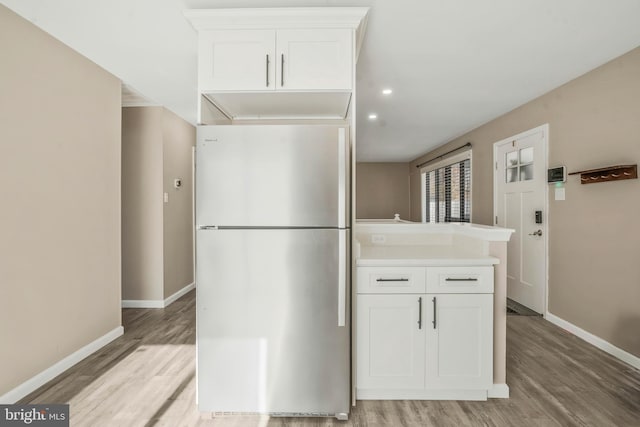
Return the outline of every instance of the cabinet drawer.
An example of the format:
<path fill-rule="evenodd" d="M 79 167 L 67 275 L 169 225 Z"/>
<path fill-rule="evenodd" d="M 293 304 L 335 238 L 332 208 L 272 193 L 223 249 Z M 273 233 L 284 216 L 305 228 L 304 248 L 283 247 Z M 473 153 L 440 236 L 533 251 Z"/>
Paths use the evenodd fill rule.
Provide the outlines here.
<path fill-rule="evenodd" d="M 357 292 L 363 294 L 382 294 L 405 293 L 425 293 L 425 268 L 421 267 L 359 267 L 357 270 Z"/>
<path fill-rule="evenodd" d="M 426 272 L 427 292 L 430 293 L 492 293 L 494 288 L 494 270 L 492 266 L 477 266 L 475 267 L 428 267 Z"/>

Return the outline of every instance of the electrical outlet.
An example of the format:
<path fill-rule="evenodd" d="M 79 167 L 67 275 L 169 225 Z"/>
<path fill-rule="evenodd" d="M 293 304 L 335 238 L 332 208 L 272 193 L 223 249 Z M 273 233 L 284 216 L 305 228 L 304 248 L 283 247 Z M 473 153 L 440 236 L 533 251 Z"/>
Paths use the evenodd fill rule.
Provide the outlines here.
<path fill-rule="evenodd" d="M 386 241 L 386 236 L 384 235 L 372 235 L 371 240 L 373 244 L 378 243 L 378 244 L 387 242 Z"/>

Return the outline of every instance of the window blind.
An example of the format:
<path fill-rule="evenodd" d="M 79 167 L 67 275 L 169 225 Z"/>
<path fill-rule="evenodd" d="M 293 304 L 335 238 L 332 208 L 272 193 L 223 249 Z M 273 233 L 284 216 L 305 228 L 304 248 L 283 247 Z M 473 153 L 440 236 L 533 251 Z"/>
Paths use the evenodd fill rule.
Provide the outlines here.
<path fill-rule="evenodd" d="M 471 206 L 471 162 L 469 157 L 462 160 L 424 172 L 425 186 L 424 203 L 426 204 L 424 212 L 424 221 L 433 223 L 438 222 L 470 222 Z"/>

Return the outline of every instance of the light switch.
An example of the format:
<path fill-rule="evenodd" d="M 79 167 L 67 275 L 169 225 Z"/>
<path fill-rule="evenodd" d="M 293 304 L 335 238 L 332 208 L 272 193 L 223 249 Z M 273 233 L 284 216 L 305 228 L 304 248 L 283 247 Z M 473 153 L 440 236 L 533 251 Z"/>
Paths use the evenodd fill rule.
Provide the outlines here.
<path fill-rule="evenodd" d="M 556 201 L 560 201 L 565 200 L 565 188 L 563 187 L 556 187 L 555 190 L 555 199 Z"/>
<path fill-rule="evenodd" d="M 169 201 L 169 194 L 166 192 L 164 192 L 164 203 L 168 203 Z"/>

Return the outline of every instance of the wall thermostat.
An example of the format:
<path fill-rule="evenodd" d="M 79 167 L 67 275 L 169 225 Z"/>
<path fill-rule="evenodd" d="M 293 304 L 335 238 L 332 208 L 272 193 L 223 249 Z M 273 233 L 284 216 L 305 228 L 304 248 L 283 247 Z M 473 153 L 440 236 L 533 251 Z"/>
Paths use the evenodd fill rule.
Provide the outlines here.
<path fill-rule="evenodd" d="M 548 177 L 547 182 L 550 183 L 566 182 L 567 173 L 566 172 L 566 167 L 564 166 L 559 166 L 561 167 L 552 168 L 548 169 Z"/>

